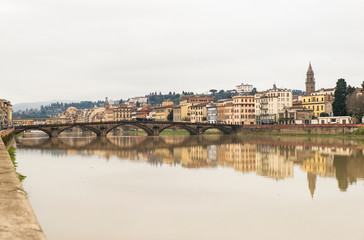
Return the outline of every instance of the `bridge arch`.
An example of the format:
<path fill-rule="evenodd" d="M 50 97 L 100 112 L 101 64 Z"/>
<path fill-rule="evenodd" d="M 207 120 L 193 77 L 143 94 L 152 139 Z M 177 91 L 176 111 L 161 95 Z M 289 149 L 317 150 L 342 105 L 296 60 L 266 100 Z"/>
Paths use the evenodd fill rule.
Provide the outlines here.
<path fill-rule="evenodd" d="M 106 131 L 105 136 L 114 129 L 116 129 L 118 127 L 126 125 L 130 125 L 140 128 L 145 131 L 148 135 L 149 136 L 153 136 L 153 130 L 148 127 L 148 126 L 138 123 L 134 122 L 129 122 L 131 123 L 123 123 L 117 124 L 113 126 Z"/>
<path fill-rule="evenodd" d="M 58 135 L 65 131 L 66 130 L 74 128 L 79 128 L 83 130 L 88 130 L 93 132 L 98 136 L 102 135 L 101 134 L 100 131 L 90 126 L 78 125 L 77 123 L 76 125 L 72 125 L 64 128 L 58 131 Z"/>
<path fill-rule="evenodd" d="M 28 130 L 37 130 L 41 131 L 45 133 L 50 137 L 52 137 L 52 135 L 51 131 L 48 130 L 40 127 L 34 126 L 30 127 L 26 127 L 18 129 L 15 130 L 14 133 L 15 131 L 15 136 L 17 136 L 19 134 Z"/>
<path fill-rule="evenodd" d="M 208 126 L 203 128 L 201 132 L 202 133 L 203 133 L 210 129 L 218 129 L 221 133 L 226 134 L 232 133 L 231 132 L 231 130 L 223 126 L 215 125 L 211 125 L 213 126 Z"/>
<path fill-rule="evenodd" d="M 160 133 L 165 130 L 172 127 L 178 127 L 183 129 L 189 132 L 190 135 L 195 135 L 197 134 L 196 129 L 195 129 L 192 127 L 186 125 L 180 124 L 172 124 L 165 126 L 159 130 L 159 134 Z"/>

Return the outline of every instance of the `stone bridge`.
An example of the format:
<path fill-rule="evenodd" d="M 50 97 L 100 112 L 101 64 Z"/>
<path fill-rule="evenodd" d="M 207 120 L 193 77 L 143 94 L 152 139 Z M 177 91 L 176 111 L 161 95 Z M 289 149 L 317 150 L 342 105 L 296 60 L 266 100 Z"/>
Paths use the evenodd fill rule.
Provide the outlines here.
<path fill-rule="evenodd" d="M 108 122 L 86 123 L 53 124 L 37 125 L 33 125 L 15 126 L 15 134 L 18 134 L 24 131 L 31 130 L 39 130 L 44 132 L 50 136 L 48 137 L 58 137 L 60 133 L 68 129 L 76 127 L 94 132 L 98 136 L 102 137 L 106 137 L 109 132 L 121 126 L 125 125 L 134 126 L 138 128 L 142 129 L 150 136 L 158 136 L 164 130 L 173 127 L 177 127 L 183 129 L 187 131 L 192 135 L 199 135 L 203 134 L 206 130 L 211 129 L 216 129 L 220 130 L 223 134 L 230 134 L 237 133 L 239 128 L 243 127 L 236 125 L 214 124 L 198 123 L 174 122 L 168 122 L 146 121 L 117 121 L 115 122 Z"/>

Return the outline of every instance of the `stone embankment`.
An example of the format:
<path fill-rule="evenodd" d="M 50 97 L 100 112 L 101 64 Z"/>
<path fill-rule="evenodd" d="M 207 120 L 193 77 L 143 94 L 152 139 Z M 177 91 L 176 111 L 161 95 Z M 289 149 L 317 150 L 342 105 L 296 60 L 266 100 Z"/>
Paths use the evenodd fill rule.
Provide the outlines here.
<path fill-rule="evenodd" d="M 0 239 L 5 240 L 29 239 L 33 240 L 41 240 L 46 238 L 38 221 L 31 206 L 27 196 L 22 186 L 8 152 L 0 136 Z"/>
<path fill-rule="evenodd" d="M 321 125 L 246 125 L 238 131 L 241 133 L 250 133 L 273 134 L 315 134 L 332 135 L 349 134 L 355 131 L 361 127 L 364 127 L 364 124 L 337 124 L 325 125 L 319 124 Z"/>

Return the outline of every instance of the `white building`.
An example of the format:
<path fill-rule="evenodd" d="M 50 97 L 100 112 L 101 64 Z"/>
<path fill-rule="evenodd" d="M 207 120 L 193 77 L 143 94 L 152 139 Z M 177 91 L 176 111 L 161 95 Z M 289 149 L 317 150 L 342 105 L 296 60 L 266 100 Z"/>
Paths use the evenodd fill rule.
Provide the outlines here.
<path fill-rule="evenodd" d="M 217 118 L 217 104 L 215 103 L 210 103 L 206 105 L 207 117 L 207 123 L 214 124 L 216 124 L 218 119 Z"/>
<path fill-rule="evenodd" d="M 257 93 L 254 95 L 255 99 L 255 112 L 256 124 L 268 124 L 277 123 L 279 116 L 279 111 L 283 110 L 286 107 L 292 107 L 292 91 L 284 89 L 278 89 L 274 83 L 273 89 L 262 92 Z"/>
<path fill-rule="evenodd" d="M 322 88 L 318 90 L 311 93 L 310 95 L 334 95 L 336 89 L 334 88 L 330 88 L 326 89 Z"/>
<path fill-rule="evenodd" d="M 317 117 L 319 125 L 320 124 L 348 124 L 352 123 L 352 120 L 350 116 L 337 116 L 333 117 L 334 116 L 330 117 Z"/>
<path fill-rule="evenodd" d="M 145 106 L 147 104 L 148 100 L 148 98 L 146 97 L 135 97 L 128 99 L 127 104 L 132 105 L 136 105 L 137 101 L 141 106 Z"/>
<path fill-rule="evenodd" d="M 251 85 L 242 83 L 242 84 L 236 86 L 236 92 L 241 93 L 248 93 L 252 91 L 253 90 L 253 86 Z"/>

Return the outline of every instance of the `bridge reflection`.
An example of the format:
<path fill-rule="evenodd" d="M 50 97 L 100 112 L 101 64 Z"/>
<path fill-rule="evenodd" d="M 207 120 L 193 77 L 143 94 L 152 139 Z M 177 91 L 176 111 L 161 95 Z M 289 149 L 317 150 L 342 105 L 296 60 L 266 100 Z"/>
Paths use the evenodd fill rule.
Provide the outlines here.
<path fill-rule="evenodd" d="M 317 177 L 330 178 L 336 178 L 340 191 L 346 191 L 349 185 L 364 177 L 364 147 L 353 140 L 336 138 L 318 138 L 257 136 L 221 135 L 211 136 L 165 136 L 157 137 L 137 136 L 98 138 L 94 137 L 82 138 L 17 138 L 17 148 L 27 150 L 37 149 L 46 154 L 54 154 L 61 155 L 70 154 L 95 155 L 100 156 L 108 160 L 112 157 L 150 163 L 154 165 L 168 164 L 173 165 L 179 165 L 185 168 L 210 168 L 223 167 L 232 168 L 236 171 L 244 173 L 252 173 L 277 180 L 292 178 L 294 174 L 294 166 L 297 166 L 307 173 L 308 187 L 312 196 L 315 190 Z"/>

